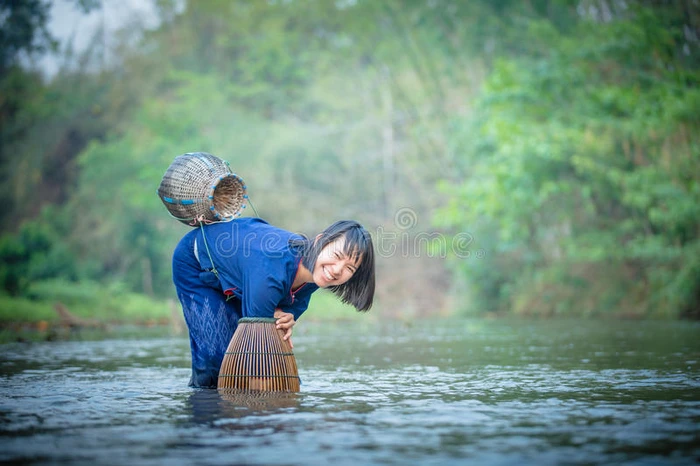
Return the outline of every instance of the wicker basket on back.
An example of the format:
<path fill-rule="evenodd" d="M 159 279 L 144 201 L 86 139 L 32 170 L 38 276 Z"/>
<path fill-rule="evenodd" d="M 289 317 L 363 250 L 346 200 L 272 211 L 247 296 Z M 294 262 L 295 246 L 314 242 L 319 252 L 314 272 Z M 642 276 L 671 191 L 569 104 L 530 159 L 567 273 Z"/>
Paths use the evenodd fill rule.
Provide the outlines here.
<path fill-rule="evenodd" d="M 218 381 L 218 389 L 229 389 L 247 391 L 299 392 L 300 388 L 300 382 L 295 357 L 288 342 L 283 339 L 275 324 L 276 318 L 244 318 L 239 319 L 237 328 L 230 342 L 221 365 Z"/>
<path fill-rule="evenodd" d="M 240 215 L 247 202 L 246 186 L 241 177 L 231 172 L 228 162 L 208 153 L 202 152 L 192 152 L 176 157 L 164 175 L 157 192 L 163 203 L 173 217 L 185 224 L 195 227 L 200 221 L 207 223 L 230 220 Z"/>

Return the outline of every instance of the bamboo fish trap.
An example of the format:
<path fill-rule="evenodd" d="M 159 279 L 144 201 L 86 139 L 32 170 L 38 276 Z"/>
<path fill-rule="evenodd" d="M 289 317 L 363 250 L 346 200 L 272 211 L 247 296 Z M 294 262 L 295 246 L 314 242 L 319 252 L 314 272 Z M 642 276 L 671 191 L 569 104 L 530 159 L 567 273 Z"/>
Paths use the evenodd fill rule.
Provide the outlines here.
<path fill-rule="evenodd" d="M 163 203 L 171 215 L 181 222 L 191 226 L 197 226 L 200 221 L 207 223 L 231 220 L 240 215 L 246 204 L 248 197 L 246 193 L 247 188 L 241 177 L 231 172 L 228 162 L 208 153 L 202 152 L 192 152 L 176 157 L 165 173 L 157 192 Z"/>
<path fill-rule="evenodd" d="M 222 362 L 218 379 L 218 389 L 261 391 L 298 392 L 300 388 L 300 381 L 295 358 L 289 343 L 283 340 L 280 332 L 275 327 L 276 318 L 251 318 L 245 317 L 239 319 L 237 328 L 228 346 Z"/>

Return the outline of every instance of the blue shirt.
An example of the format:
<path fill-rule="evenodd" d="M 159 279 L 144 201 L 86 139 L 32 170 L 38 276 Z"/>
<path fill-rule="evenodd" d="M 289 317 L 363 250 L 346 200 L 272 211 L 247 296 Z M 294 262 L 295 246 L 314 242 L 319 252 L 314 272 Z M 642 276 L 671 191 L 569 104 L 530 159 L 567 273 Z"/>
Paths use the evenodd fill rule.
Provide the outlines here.
<path fill-rule="evenodd" d="M 217 269 L 221 291 L 230 298 L 234 297 L 241 300 L 242 317 L 272 317 L 277 308 L 294 315 L 295 321 L 307 309 L 311 295 L 319 287 L 314 283 L 306 283 L 293 292 L 292 285 L 301 262 L 301 253 L 289 245 L 290 239 L 301 239 L 301 236 L 275 227 L 258 218 L 244 217 L 229 222 L 210 224 L 198 229 L 195 238 L 196 255 L 203 269 Z"/>

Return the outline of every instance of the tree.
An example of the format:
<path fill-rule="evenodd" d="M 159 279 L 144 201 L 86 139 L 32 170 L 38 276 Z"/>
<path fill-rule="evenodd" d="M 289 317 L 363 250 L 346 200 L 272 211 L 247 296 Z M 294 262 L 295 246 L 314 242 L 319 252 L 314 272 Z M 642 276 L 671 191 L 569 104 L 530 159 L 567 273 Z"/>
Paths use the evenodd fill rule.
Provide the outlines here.
<path fill-rule="evenodd" d="M 605 2 L 581 3 L 575 29 L 560 31 L 548 21 L 531 21 L 527 38 L 532 50 L 523 56 L 500 58 L 489 78 L 476 115 L 455 139 L 473 164 L 466 181 L 449 185 L 455 194 L 439 219 L 446 225 L 478 228 L 477 237 L 496 233 L 498 240 L 484 262 L 471 262 L 461 267 L 467 275 L 482 279 L 480 306 L 489 309 L 514 309 L 520 312 L 546 313 L 569 312 L 588 314 L 623 312 L 634 314 L 673 314 L 698 311 L 700 286 L 698 257 L 700 156 L 696 150 L 700 121 L 694 109 L 698 104 L 698 44 L 688 32 L 685 6 L 640 2 L 620 4 L 602 19 L 585 8 Z"/>

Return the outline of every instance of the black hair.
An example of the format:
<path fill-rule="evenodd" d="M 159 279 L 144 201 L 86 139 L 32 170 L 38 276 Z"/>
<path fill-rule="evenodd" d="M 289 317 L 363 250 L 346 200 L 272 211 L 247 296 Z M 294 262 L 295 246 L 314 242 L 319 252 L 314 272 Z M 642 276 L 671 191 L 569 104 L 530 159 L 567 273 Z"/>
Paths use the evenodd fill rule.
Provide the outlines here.
<path fill-rule="evenodd" d="M 345 238 L 344 253 L 350 257 L 360 261 L 358 268 L 347 282 L 341 285 L 327 287 L 328 289 L 338 296 L 342 302 L 353 306 L 360 312 L 368 311 L 372 307 L 375 288 L 375 272 L 373 243 L 369 232 L 356 221 L 342 220 L 334 223 L 313 239 L 304 238 L 291 240 L 289 244 L 300 249 L 302 256 L 302 263 L 308 270 L 313 271 L 318 257 L 324 247 L 340 238 Z"/>

